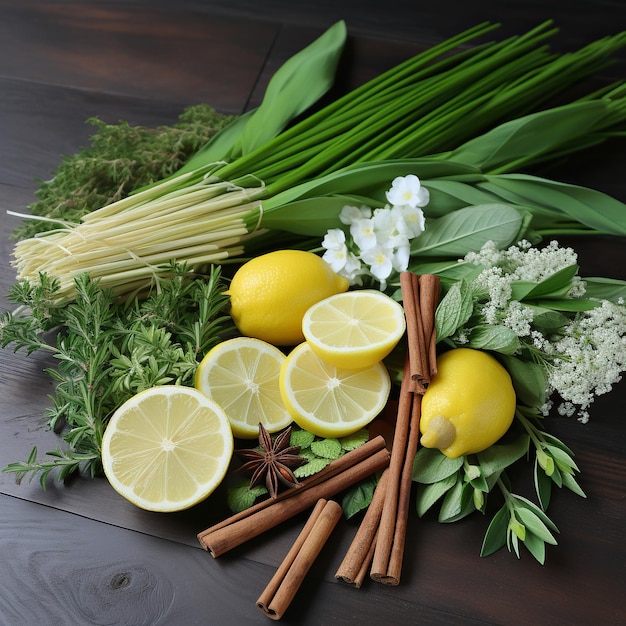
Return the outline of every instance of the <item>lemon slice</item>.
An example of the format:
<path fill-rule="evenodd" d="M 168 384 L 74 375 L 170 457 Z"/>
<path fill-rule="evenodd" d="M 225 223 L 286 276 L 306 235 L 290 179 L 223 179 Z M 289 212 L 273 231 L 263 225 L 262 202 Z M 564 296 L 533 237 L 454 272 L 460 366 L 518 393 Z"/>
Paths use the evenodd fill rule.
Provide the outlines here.
<path fill-rule="evenodd" d="M 304 342 L 295 348 L 286 358 L 280 372 L 280 389 L 283 401 L 294 420 L 299 426 L 320 437 L 342 437 L 353 433 L 370 423 L 383 409 L 388 399 L 391 387 L 390 377 L 385 366 L 380 362 L 366 369 L 347 369 L 339 368 L 319 358 L 313 351 L 308 343 Z"/>
<path fill-rule="evenodd" d="M 259 422 L 272 434 L 287 427 L 293 421 L 282 401 L 278 382 L 281 366 L 285 359 L 284 353 L 274 346 L 262 340 L 246 337 L 237 337 L 220 343 L 209 351 L 198 367 L 195 378 L 195 387 L 222 406 L 228 417 L 233 433 L 237 437 L 247 439 L 259 437 Z"/>
<path fill-rule="evenodd" d="M 169 385 L 150 388 L 135 395 L 118 408 L 111 418 L 103 436 L 102 447 L 102 461 L 105 474 L 113 488 L 136 506 L 152 511 L 169 512 L 186 509 L 208 497 L 222 481 L 228 469 L 234 446 L 232 433 L 225 413 L 217 404 L 193 388 Z"/>
<path fill-rule="evenodd" d="M 343 368 L 363 368 L 372 366 L 386 357 L 397 344 L 405 332 L 406 324 L 403 307 L 397 302 L 380 291 L 372 290 L 355 290 L 331 296 L 315 304 L 308 309 L 303 318 L 303 333 L 314 352 L 324 360 Z"/>

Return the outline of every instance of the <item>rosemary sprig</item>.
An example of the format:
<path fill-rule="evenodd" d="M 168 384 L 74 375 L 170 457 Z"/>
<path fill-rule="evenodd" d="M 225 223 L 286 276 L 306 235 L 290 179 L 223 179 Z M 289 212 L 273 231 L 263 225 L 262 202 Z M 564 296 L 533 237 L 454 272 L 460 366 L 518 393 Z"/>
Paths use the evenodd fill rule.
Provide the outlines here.
<path fill-rule="evenodd" d="M 146 298 L 121 302 L 85 275 L 76 278 L 77 299 L 66 308 L 54 305 L 56 284 L 43 275 L 36 286 L 23 281 L 14 287 L 8 297 L 19 306 L 12 312 L 4 312 L 0 321 L 0 345 L 27 351 L 46 350 L 52 352 L 58 361 L 58 366 L 45 370 L 57 384 L 47 416 L 50 427 L 60 434 L 67 446 L 47 453 L 47 458 L 38 458 L 34 448 L 26 462 L 11 463 L 2 471 L 14 473 L 18 480 L 27 475 L 38 475 L 44 488 L 48 475 L 55 469 L 59 480 L 64 480 L 79 471 L 95 476 L 102 473 L 100 458 L 102 436 L 110 417 L 117 407 L 137 392 L 159 384 L 192 385 L 197 365 L 207 351 L 233 329 L 231 318 L 225 312 L 227 301 L 219 267 L 212 267 L 208 276 L 192 275 L 186 266 L 171 263 L 166 278 L 159 279 L 158 287 Z M 47 343 L 45 339 L 54 328 L 59 330 L 54 344 Z"/>

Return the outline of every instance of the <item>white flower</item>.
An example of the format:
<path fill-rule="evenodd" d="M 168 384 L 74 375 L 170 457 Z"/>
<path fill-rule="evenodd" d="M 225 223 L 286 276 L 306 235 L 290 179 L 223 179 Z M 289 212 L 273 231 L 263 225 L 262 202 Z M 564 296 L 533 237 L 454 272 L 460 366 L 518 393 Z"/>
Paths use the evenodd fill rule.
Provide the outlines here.
<path fill-rule="evenodd" d="M 407 230 L 411 238 L 416 237 L 425 231 L 425 219 L 423 211 L 418 207 L 404 206 L 402 207 L 394 207 L 393 210 L 399 214 L 398 219 L 402 220 L 405 230 Z"/>
<path fill-rule="evenodd" d="M 393 249 L 378 244 L 374 247 L 366 250 L 362 250 L 361 255 L 361 259 L 370 266 L 370 270 L 373 276 L 382 282 L 386 280 L 390 275 L 393 269 Z"/>
<path fill-rule="evenodd" d="M 350 225 L 358 220 L 370 218 L 372 216 L 372 212 L 370 208 L 366 206 L 358 207 L 349 205 L 345 205 L 340 212 L 339 218 L 342 223 L 346 225 Z"/>
<path fill-rule="evenodd" d="M 350 227 L 350 233 L 355 243 L 361 251 L 372 249 L 377 245 L 377 236 L 375 230 L 375 224 L 372 218 L 368 218 L 366 219 L 360 219 L 353 221 Z"/>
<path fill-rule="evenodd" d="M 329 264 L 335 273 L 340 273 L 346 265 L 348 257 L 348 250 L 345 241 L 345 233 L 340 229 L 331 229 L 327 231 L 321 244 L 326 250 L 322 258 Z"/>
<path fill-rule="evenodd" d="M 403 206 L 407 205 L 413 208 L 426 206 L 430 198 L 428 190 L 422 187 L 417 176 L 411 174 L 403 177 L 396 177 L 392 182 L 392 186 L 386 193 L 386 197 L 389 203 L 395 206 Z"/>

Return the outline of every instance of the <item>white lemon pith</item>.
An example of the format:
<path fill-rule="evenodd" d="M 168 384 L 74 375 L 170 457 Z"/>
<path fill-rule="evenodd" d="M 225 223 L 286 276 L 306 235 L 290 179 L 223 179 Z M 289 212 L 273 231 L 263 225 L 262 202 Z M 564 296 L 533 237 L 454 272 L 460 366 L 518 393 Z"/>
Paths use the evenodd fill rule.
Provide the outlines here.
<path fill-rule="evenodd" d="M 397 344 L 405 332 L 406 324 L 403 307 L 396 301 L 379 291 L 371 290 L 356 290 L 331 296 L 315 304 L 308 309 L 303 319 L 303 334 L 315 353 L 323 359 L 342 368 L 366 368 L 378 363 L 388 355 Z"/>
<path fill-rule="evenodd" d="M 339 368 L 319 358 L 311 349 L 308 343 L 303 342 L 288 355 L 281 369 L 280 378 L 280 388 L 283 401 L 294 420 L 299 426 L 320 437 L 342 437 L 353 433 L 370 423 L 383 409 L 388 399 L 391 387 L 391 381 L 386 367 L 381 363 L 365 369 L 347 369 Z"/>
<path fill-rule="evenodd" d="M 320 300 L 348 289 L 348 281 L 336 274 L 322 258 L 313 253 L 297 250 L 280 250 L 255 257 L 240 267 L 234 275 L 227 293 L 230 297 L 231 315 L 239 331 L 244 335 L 264 340 L 276 346 L 293 346 L 304 340 L 302 332 L 302 318 L 309 307 Z"/>
<path fill-rule="evenodd" d="M 234 442 L 228 419 L 220 406 L 193 388 L 166 385 L 152 388 L 137 394 L 120 406 L 110 419 L 102 440 L 102 461 L 105 474 L 113 488 L 136 506 L 152 511 L 169 512 L 186 509 L 206 499 L 222 481 L 227 471 L 233 452 Z"/>
<path fill-rule="evenodd" d="M 516 406 L 516 397 L 510 376 L 504 367 L 492 356 L 483 351 L 465 348 L 459 348 L 444 353 L 437 360 L 437 373 L 423 396 L 420 429 L 422 434 L 421 444 L 426 447 L 440 449 L 446 456 L 453 458 L 482 451 L 498 441 L 508 430 L 513 420 Z"/>
<path fill-rule="evenodd" d="M 224 341 L 210 350 L 199 365 L 195 377 L 195 387 L 203 393 L 217 402 L 224 410 L 230 422 L 234 436 L 241 438 L 258 438 L 260 422 L 272 434 L 288 426 L 293 420 L 283 404 L 279 387 L 279 375 L 285 356 L 278 348 L 258 339 L 246 337 L 239 337 Z"/>

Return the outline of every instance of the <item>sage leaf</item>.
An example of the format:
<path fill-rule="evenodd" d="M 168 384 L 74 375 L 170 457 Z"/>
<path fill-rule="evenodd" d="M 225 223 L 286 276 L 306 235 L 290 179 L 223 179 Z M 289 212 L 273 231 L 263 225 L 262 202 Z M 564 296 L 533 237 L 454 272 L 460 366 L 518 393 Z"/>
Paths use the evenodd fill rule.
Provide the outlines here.
<path fill-rule="evenodd" d="M 516 512 L 522 508 L 528 509 L 536 515 L 548 528 L 554 532 L 559 532 L 557 527 L 539 507 L 531 501 L 524 497 L 513 493 L 512 497 L 515 503 Z"/>
<path fill-rule="evenodd" d="M 437 341 L 452 335 L 469 320 L 473 312 L 473 303 L 472 292 L 467 281 L 463 280 L 453 284 L 437 306 L 435 317 L 436 335 Z"/>
<path fill-rule="evenodd" d="M 456 484 L 457 478 L 455 473 L 441 480 L 430 484 L 422 484 L 418 485 L 416 497 L 416 508 L 419 517 L 421 517 L 450 489 Z"/>
<path fill-rule="evenodd" d="M 532 511 L 526 508 L 516 508 L 516 514 L 524 525 L 528 531 L 540 538 L 545 542 L 553 545 L 557 545 L 557 541 L 550 531 L 540 518 Z M 526 536 L 528 537 L 528 532 Z"/>
<path fill-rule="evenodd" d="M 411 256 L 462 257 L 472 250 L 480 250 L 487 241 L 492 241 L 501 249 L 511 244 L 517 236 L 522 220 L 520 213 L 510 206 L 502 204 L 489 204 L 467 207 L 426 223 L 426 230 L 411 242 Z"/>
<path fill-rule="evenodd" d="M 534 471 L 534 481 L 535 489 L 538 499 L 543 510 L 547 510 L 550 502 L 552 489 L 552 480 L 545 473 L 535 458 Z"/>
<path fill-rule="evenodd" d="M 580 471 L 577 465 L 572 456 L 557 446 L 552 446 L 548 445 L 545 449 L 555 460 L 561 469 L 567 468 L 571 470 Z M 572 473 L 570 470 L 568 473 Z"/>
<path fill-rule="evenodd" d="M 474 489 L 469 483 L 465 483 L 459 476 L 456 483 L 445 495 L 438 515 L 438 521 L 442 523 L 452 523 L 460 520 L 475 511 L 473 496 Z"/>
<path fill-rule="evenodd" d="M 567 473 L 562 475 L 562 485 L 574 493 L 586 499 L 586 495 L 578 483 L 572 475 Z"/>
<path fill-rule="evenodd" d="M 494 553 L 503 547 L 506 543 L 508 524 L 509 526 L 509 512 L 506 506 L 502 506 L 497 512 L 492 519 L 488 527 L 484 537 L 480 553 L 480 557 L 485 557 Z"/>
<path fill-rule="evenodd" d="M 446 456 L 437 449 L 422 447 L 416 454 L 413 465 L 413 481 L 420 483 L 427 484 L 435 483 L 456 473 L 463 466 L 463 457 L 452 459 Z"/>
<path fill-rule="evenodd" d="M 495 444 L 483 451 L 478 453 L 477 456 L 481 469 L 482 475 L 486 478 L 491 476 L 498 475 L 506 468 L 511 465 L 522 457 L 528 452 L 530 439 L 526 433 L 518 437 L 513 443 L 507 444 Z"/>
<path fill-rule="evenodd" d="M 533 556 L 541 565 L 545 565 L 545 542 L 539 537 L 532 533 L 528 533 L 524 541 L 524 545 Z"/>

